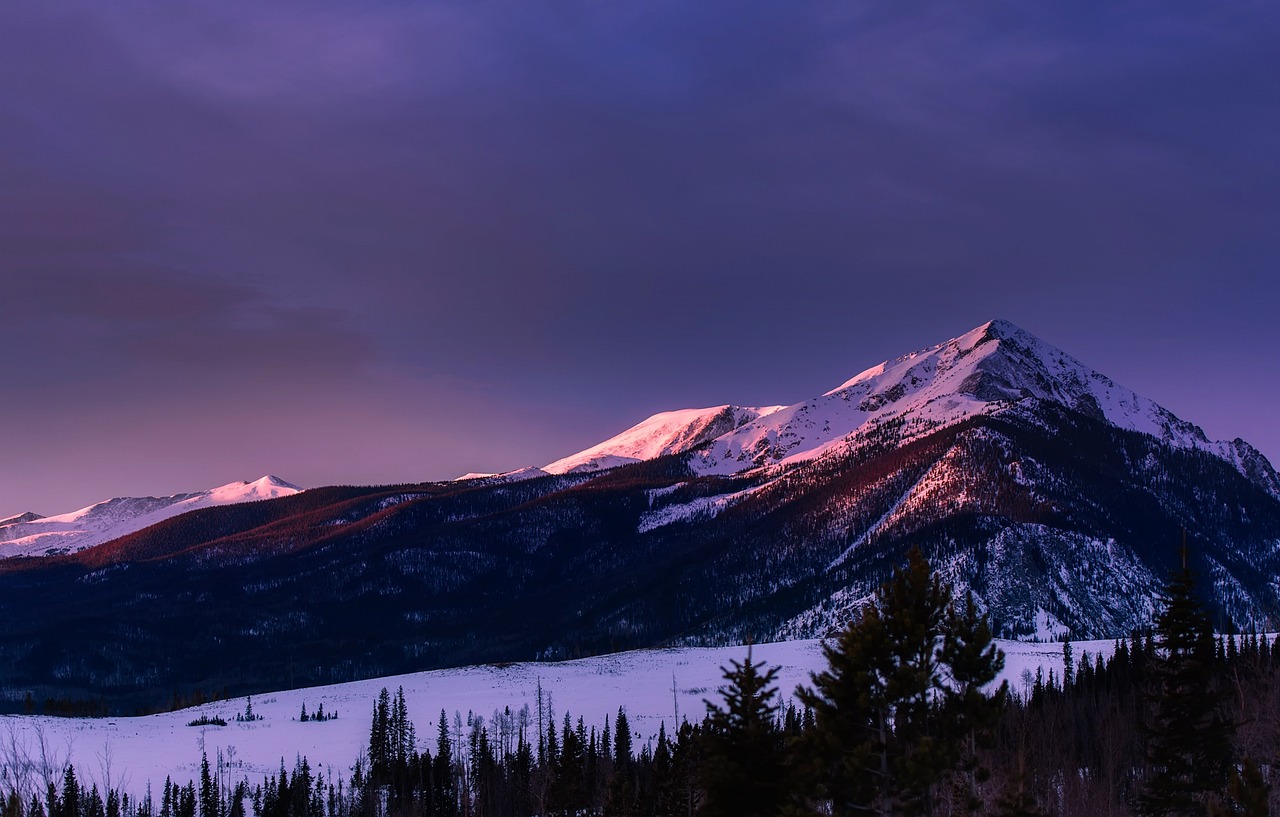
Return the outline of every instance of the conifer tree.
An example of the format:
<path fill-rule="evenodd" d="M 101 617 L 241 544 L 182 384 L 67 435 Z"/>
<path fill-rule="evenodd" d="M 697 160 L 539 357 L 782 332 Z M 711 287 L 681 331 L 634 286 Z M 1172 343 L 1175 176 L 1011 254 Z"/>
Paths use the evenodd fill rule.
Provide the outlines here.
<path fill-rule="evenodd" d="M 613 774 L 608 787 L 604 811 L 605 817 L 631 817 L 638 814 L 638 807 L 631 732 L 625 708 L 619 706 L 613 734 Z"/>
<path fill-rule="evenodd" d="M 933 574 L 919 550 L 912 549 L 906 566 L 897 569 L 862 611 L 861 618 L 849 624 L 833 644 L 823 645 L 829 669 L 812 677 L 814 688 L 797 690 L 802 701 L 814 710 L 816 728 L 809 744 L 809 770 L 818 793 L 829 800 L 836 817 L 870 810 L 884 815 L 930 813 L 935 785 L 945 776 L 950 760 L 929 697 L 941 688 L 939 641 L 952 594 Z"/>
<path fill-rule="evenodd" d="M 437 752 L 432 765 L 433 802 L 440 817 L 455 817 L 458 810 L 458 794 L 454 779 L 452 764 L 453 749 L 449 733 L 449 726 L 446 713 L 442 708 L 438 725 Z"/>
<path fill-rule="evenodd" d="M 1183 568 L 1174 574 L 1165 592 L 1164 607 L 1156 621 L 1156 654 L 1149 672 L 1150 723 L 1148 728 L 1147 759 L 1150 773 L 1145 790 L 1138 799 L 1139 810 L 1146 815 L 1200 815 L 1225 792 L 1232 763 L 1231 740 L 1235 726 L 1222 714 L 1224 697 L 1214 680 L 1215 640 L 1209 616 L 1195 596 L 1193 575 L 1187 565 L 1184 551 Z"/>
<path fill-rule="evenodd" d="M 941 657 L 948 679 L 942 705 L 942 725 L 956 775 L 954 790 L 964 812 L 976 812 L 981 806 L 978 787 L 990 775 L 980 761 L 979 749 L 989 745 L 1007 701 L 1008 685 L 1004 681 L 994 691 L 988 692 L 1004 665 L 1004 654 L 996 647 L 987 619 L 978 612 L 970 591 L 965 597 L 963 608 L 951 609 L 945 628 Z"/>
<path fill-rule="evenodd" d="M 63 786 L 60 801 L 59 817 L 81 817 L 82 813 L 81 800 L 81 794 L 74 768 L 68 764 L 64 772 Z"/>
<path fill-rule="evenodd" d="M 220 817 L 217 785 L 211 772 L 207 754 L 202 752 L 202 757 L 200 779 L 200 817 Z"/>
<path fill-rule="evenodd" d="M 633 759 L 632 750 L 632 738 L 625 708 L 619 707 L 614 735 L 614 762 L 616 767 L 629 766 Z"/>
<path fill-rule="evenodd" d="M 779 668 L 770 668 L 762 673 L 749 652 L 744 662 L 731 661 L 732 669 L 722 670 L 726 685 L 719 690 L 724 707 L 707 700 L 708 724 L 702 739 L 703 759 L 701 778 L 705 798 L 699 813 L 708 817 L 765 817 L 779 814 L 789 797 L 789 778 L 782 735 L 775 718 L 777 710 L 775 680 Z"/>
<path fill-rule="evenodd" d="M 390 734 L 390 694 L 387 688 L 383 687 L 374 708 L 370 730 L 369 748 L 370 778 L 377 786 L 385 783 L 388 777 L 391 757 Z"/>

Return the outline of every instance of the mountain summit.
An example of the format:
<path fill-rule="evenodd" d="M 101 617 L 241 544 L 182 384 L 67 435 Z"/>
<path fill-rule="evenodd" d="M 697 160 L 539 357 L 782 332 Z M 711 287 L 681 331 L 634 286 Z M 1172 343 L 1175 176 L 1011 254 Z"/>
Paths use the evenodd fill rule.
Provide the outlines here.
<path fill-rule="evenodd" d="M 544 467 L 551 473 L 596 470 L 670 454 L 697 451 L 692 464 L 697 473 L 730 475 L 765 466 L 796 464 L 848 449 L 892 431 L 894 444 L 903 444 L 972 417 L 1033 412 L 1038 403 L 1051 402 L 1124 430 L 1146 433 L 1175 448 L 1205 451 L 1229 463 L 1280 499 L 1280 479 L 1262 454 L 1243 441 L 1210 441 L 1201 429 L 1006 320 L 993 320 L 951 340 L 872 366 L 821 396 L 793 405 L 755 409 L 730 406 L 674 411 L 656 415 L 611 439 Z"/>

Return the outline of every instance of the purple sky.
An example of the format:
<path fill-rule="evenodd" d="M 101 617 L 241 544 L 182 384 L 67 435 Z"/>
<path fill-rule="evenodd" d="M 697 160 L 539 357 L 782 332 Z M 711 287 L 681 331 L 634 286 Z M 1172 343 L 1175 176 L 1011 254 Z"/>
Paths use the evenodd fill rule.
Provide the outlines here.
<path fill-rule="evenodd" d="M 1007 318 L 1224 439 L 1241 435 L 1279 463 L 1280 6 L 1269 3 L 1008 3 L 474 2 L 64 2 L 0 4 L 0 514 L 66 511 L 116 494 L 174 493 L 272 473 L 305 485 L 413 481 L 545 463 L 604 438 L 656 411 L 693 405 L 789 403 L 817 395 L 879 360 L 952 337 L 993 317 Z"/>

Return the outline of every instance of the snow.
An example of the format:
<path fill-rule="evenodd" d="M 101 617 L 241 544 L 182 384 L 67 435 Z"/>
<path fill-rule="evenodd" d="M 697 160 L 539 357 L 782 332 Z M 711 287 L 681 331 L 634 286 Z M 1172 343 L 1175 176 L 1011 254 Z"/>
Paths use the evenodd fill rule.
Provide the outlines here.
<path fill-rule="evenodd" d="M 680 521 L 696 520 L 706 520 L 714 517 L 727 508 L 751 494 L 752 489 L 718 496 L 700 497 L 689 502 L 663 506 L 642 515 L 636 532 L 642 533 Z M 652 500 L 657 491 L 651 491 L 650 495 Z"/>
<path fill-rule="evenodd" d="M 943 343 L 872 366 L 823 395 L 794 405 L 747 409 L 727 405 L 659 413 L 609 440 L 544 467 L 552 473 L 600 469 L 702 447 L 691 460 L 697 474 L 736 474 L 765 466 L 798 464 L 843 450 L 888 431 L 899 444 L 973 417 L 1019 410 L 1035 401 L 1053 401 L 1128 430 L 1149 434 L 1176 448 L 1202 450 L 1220 458 L 1280 498 L 1280 481 L 1260 453 L 1242 441 L 1209 441 L 1202 430 L 1005 320 L 994 320 Z"/>
<path fill-rule="evenodd" d="M 28 512 L 0 520 L 0 527 L 4 527 L 13 524 L 38 520 L 44 518 L 36 513 Z"/>
<path fill-rule="evenodd" d="M 482 481 L 477 484 L 491 484 L 515 482 L 549 476 L 548 472 L 534 466 L 528 466 L 522 468 L 500 473 L 469 472 L 452 480 L 452 482 L 475 481 Z"/>
<path fill-rule="evenodd" d="M 907 489 L 882 516 L 871 524 L 828 565 L 827 570 L 832 570 L 850 557 L 854 551 L 866 543 L 873 534 L 879 530 L 898 513 L 903 506 L 920 488 L 923 482 L 931 475 L 927 473 Z"/>
<path fill-rule="evenodd" d="M 371 711 L 380 688 L 402 688 L 422 745 L 430 748 L 441 709 L 450 718 L 472 712 L 487 719 L 507 706 L 514 714 L 527 705 L 536 724 L 539 683 L 559 722 L 566 710 L 598 729 L 624 705 L 638 746 L 653 740 L 664 722 L 669 733 L 682 719 L 699 720 L 706 712 L 705 699 L 717 700 L 724 666 L 746 657 L 747 647 L 640 650 L 566 662 L 487 665 L 442 670 L 253 696 L 253 711 L 265 719 L 241 724 L 233 719 L 245 710 L 245 698 L 212 703 L 176 712 L 144 717 L 73 719 L 33 716 L 0 716 L 0 751 L 38 757 L 42 739 L 52 766 L 60 772 L 63 762 L 74 762 L 82 779 L 104 785 L 109 757 L 113 783 L 139 795 L 150 783 L 154 793 L 168 776 L 184 782 L 198 776 L 202 747 L 213 761 L 218 750 L 234 759 L 235 773 L 256 782 L 279 768 L 282 759 L 291 768 L 298 753 L 307 757 L 313 769 L 345 776 L 368 739 Z M 825 667 L 820 641 L 806 640 L 752 646 L 752 660 L 780 668 L 777 685 L 784 698 Z M 1024 670 L 1033 677 L 1037 668 L 1062 676 L 1062 645 L 1000 641 L 1007 658 L 1002 676 L 1014 692 L 1022 694 Z M 1111 641 L 1073 643 L 1076 661 L 1114 649 Z M 304 704 L 310 714 L 322 703 L 325 713 L 338 712 L 337 720 L 304 723 L 296 720 Z M 190 727 L 185 724 L 202 716 L 222 716 L 227 727 Z"/>
<path fill-rule="evenodd" d="M 234 482 L 203 491 L 160 497 L 121 497 L 108 500 L 60 515 L 31 518 L 0 526 L 0 558 L 72 553 L 110 541 L 187 512 L 203 508 L 270 499 L 295 494 L 304 489 L 268 474 L 254 481 Z"/>
<path fill-rule="evenodd" d="M 757 408 L 723 405 L 708 408 L 676 410 L 656 414 L 616 436 L 589 448 L 544 466 L 545 471 L 555 474 L 570 473 L 586 467 L 594 470 L 685 451 L 735 427 L 778 410 L 779 406 Z"/>

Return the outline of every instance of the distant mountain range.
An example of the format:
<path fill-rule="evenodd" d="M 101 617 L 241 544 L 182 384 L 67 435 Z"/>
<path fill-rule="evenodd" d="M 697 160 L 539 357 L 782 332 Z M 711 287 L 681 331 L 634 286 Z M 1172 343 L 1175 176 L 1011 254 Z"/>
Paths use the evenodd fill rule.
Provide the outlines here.
<path fill-rule="evenodd" d="M 0 558 L 54 555 L 72 553 L 124 536 L 170 518 L 196 509 L 276 498 L 296 493 L 303 489 L 269 474 L 251 482 L 234 482 L 211 489 L 162 497 L 117 497 L 68 513 L 47 517 L 29 512 L 0 521 Z"/>
<path fill-rule="evenodd" d="M 841 625 L 915 545 L 961 590 L 971 590 L 1002 636 L 1020 638 L 1110 638 L 1150 624 L 1164 577 L 1177 560 L 1184 528 L 1194 564 L 1221 626 L 1280 628 L 1280 479 L 1266 458 L 1242 440 L 1213 441 L 1194 426 L 1008 322 L 994 321 L 949 341 L 872 367 L 819 397 L 789 406 L 690 409 L 659 414 L 605 442 L 542 467 L 407 486 L 317 488 L 273 500 L 199 509 L 75 553 L 0 561 L 0 696 L 103 696 L 121 706 L 155 703 L 156 690 L 242 692 L 356 679 L 448 665 L 582 655 L 655 644 L 710 645 L 821 636 Z"/>

